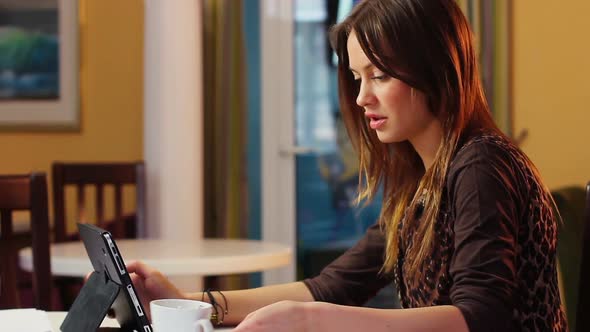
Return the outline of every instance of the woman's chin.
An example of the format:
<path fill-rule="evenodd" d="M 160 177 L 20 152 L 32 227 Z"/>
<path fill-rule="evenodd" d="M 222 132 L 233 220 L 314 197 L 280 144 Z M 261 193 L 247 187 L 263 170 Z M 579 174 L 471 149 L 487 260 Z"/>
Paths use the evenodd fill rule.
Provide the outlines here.
<path fill-rule="evenodd" d="M 401 142 L 405 140 L 390 133 L 382 132 L 378 131 L 376 132 L 378 140 L 381 142 L 385 144 L 390 143 L 396 143 Z"/>

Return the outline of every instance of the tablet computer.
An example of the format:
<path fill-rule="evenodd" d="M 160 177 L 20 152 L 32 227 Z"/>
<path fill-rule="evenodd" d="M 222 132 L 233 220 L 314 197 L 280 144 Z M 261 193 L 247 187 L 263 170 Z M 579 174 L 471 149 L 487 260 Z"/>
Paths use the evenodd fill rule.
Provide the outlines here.
<path fill-rule="evenodd" d="M 122 256 L 111 233 L 94 225 L 78 223 L 79 232 L 93 267 L 95 271 L 104 274 L 111 281 L 119 285 L 119 293 L 110 308 L 114 310 L 116 318 L 123 330 L 143 332 L 151 332 L 153 331 L 137 293 L 133 285 Z"/>

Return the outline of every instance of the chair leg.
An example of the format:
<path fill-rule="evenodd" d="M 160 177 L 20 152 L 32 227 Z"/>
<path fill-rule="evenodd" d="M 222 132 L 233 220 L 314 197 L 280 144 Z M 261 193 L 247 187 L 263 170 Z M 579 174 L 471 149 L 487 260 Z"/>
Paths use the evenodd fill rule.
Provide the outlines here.
<path fill-rule="evenodd" d="M 11 253 L 1 258 L 0 275 L 0 309 L 16 308 L 20 307 L 20 301 L 18 297 L 17 288 L 9 286 L 12 285 L 16 285 L 16 275 L 14 269 L 9 268 L 12 266 L 17 266 L 17 261 L 16 256 Z"/>
<path fill-rule="evenodd" d="M 54 280 L 54 288 L 58 294 L 59 300 L 61 306 L 60 310 L 68 311 L 76 298 L 79 292 L 83 285 L 83 280 L 79 278 L 67 277 L 61 277 Z"/>

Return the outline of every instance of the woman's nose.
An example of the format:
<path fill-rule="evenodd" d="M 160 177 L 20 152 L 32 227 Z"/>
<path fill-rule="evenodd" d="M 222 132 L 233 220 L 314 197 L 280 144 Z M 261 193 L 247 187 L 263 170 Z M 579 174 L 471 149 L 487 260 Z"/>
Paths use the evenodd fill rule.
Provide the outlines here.
<path fill-rule="evenodd" d="M 373 97 L 371 92 L 367 84 L 361 82 L 359 89 L 359 92 L 356 99 L 356 103 L 361 107 L 364 107 L 368 105 L 372 102 Z"/>

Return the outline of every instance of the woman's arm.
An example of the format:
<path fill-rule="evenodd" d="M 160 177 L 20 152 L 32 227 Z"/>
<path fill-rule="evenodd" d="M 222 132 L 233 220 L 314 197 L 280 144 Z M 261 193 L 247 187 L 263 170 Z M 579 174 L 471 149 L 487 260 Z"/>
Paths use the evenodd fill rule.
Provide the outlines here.
<path fill-rule="evenodd" d="M 293 282 L 284 284 L 268 286 L 250 289 L 230 291 L 223 291 L 223 295 L 226 297 L 228 308 L 228 313 L 224 318 L 223 325 L 236 325 L 242 321 L 247 315 L 261 308 L 280 301 L 287 300 L 299 302 L 309 302 L 314 300 L 308 288 L 301 282 Z M 201 292 L 186 294 L 186 298 L 197 300 L 203 299 L 208 302 L 210 300 Z M 218 303 L 223 303 L 223 300 L 217 292 L 211 292 Z"/>
<path fill-rule="evenodd" d="M 360 305 L 375 294 L 380 289 L 391 281 L 379 274 L 383 261 L 383 253 L 385 240 L 377 223 L 368 229 L 364 237 L 352 248 L 323 270 L 319 276 L 304 281 L 236 291 L 223 291 L 229 306 L 228 314 L 224 318 L 224 324 L 235 325 L 242 321 L 247 315 L 261 308 L 280 301 L 308 302 L 316 300 L 349 305 Z M 162 273 L 140 262 L 132 262 L 127 265 L 127 269 L 139 294 L 145 309 L 150 316 L 149 303 L 152 299 L 167 298 L 185 298 L 209 301 L 208 296 L 203 296 L 203 292 L 189 293 L 183 293 L 174 286 Z M 211 292 L 218 303 L 223 303 L 221 296 L 216 292 Z"/>
<path fill-rule="evenodd" d="M 377 223 L 368 229 L 364 237 L 352 248 L 326 267 L 319 276 L 304 281 L 237 291 L 222 291 L 228 302 L 229 309 L 223 323 L 230 325 L 235 325 L 239 323 L 249 314 L 259 309 L 280 301 L 307 302 L 315 300 L 350 305 L 361 305 L 391 281 L 379 274 L 383 261 L 383 254 L 385 239 Z M 209 300 L 200 292 L 185 295 L 189 298 L 198 300 L 202 299 Z M 215 292 L 211 292 L 218 303 L 223 303 L 221 296 Z"/>
<path fill-rule="evenodd" d="M 369 331 L 373 332 L 410 331 L 432 331 L 469 332 L 468 328 L 462 314 L 458 308 L 453 306 L 437 306 L 412 309 L 378 309 L 338 305 L 321 302 L 302 303 L 288 301 L 284 301 L 263 308 L 250 314 L 233 332 L 328 332 L 332 331 L 345 332 L 359 332 Z"/>
<path fill-rule="evenodd" d="M 226 298 L 228 307 L 228 313 L 224 318 L 224 324 L 231 325 L 236 325 L 246 317 L 249 313 L 278 301 L 285 300 L 297 301 L 299 303 L 313 301 L 314 299 L 307 287 L 301 282 L 294 282 L 285 284 L 269 286 L 245 290 L 229 291 L 224 291 L 223 294 Z M 127 269 L 131 276 L 133 283 L 145 309 L 150 318 L 149 304 L 153 299 L 170 298 L 184 298 L 196 300 L 209 300 L 207 296 L 203 296 L 203 292 L 191 293 L 183 293 L 177 288 L 159 271 L 139 261 L 127 263 Z M 217 292 L 211 292 L 218 303 L 223 303 L 223 300 Z"/>
<path fill-rule="evenodd" d="M 318 301 L 344 305 L 360 306 L 376 295 L 378 291 L 392 282 L 391 277 L 380 272 L 383 266 L 386 240 L 379 224 L 375 224 L 368 228 L 364 236 L 351 248 L 323 269 L 317 277 L 302 280 L 309 289 L 314 299 Z"/>
<path fill-rule="evenodd" d="M 448 187 L 454 213 L 454 253 L 450 263 L 449 271 L 453 284 L 450 291 L 451 302 L 461 311 L 469 328 L 474 331 L 511 331 L 515 329 L 513 315 L 518 306 L 521 296 L 517 291 L 518 285 L 517 273 L 519 224 L 528 220 L 522 220 L 523 207 L 530 203 L 521 197 L 520 190 L 527 180 L 518 175 L 523 172 L 519 167 L 512 152 L 494 143 L 484 141 L 472 144 L 457 155 L 454 166 L 449 170 Z"/>
<path fill-rule="evenodd" d="M 388 332 L 395 331 L 434 331 L 465 332 L 469 331 L 463 316 L 457 307 L 448 305 L 409 309 L 377 309 L 334 305 L 318 302 L 309 304 L 310 320 L 311 328 L 307 331 L 337 331 L 341 332 L 354 331 Z"/>

